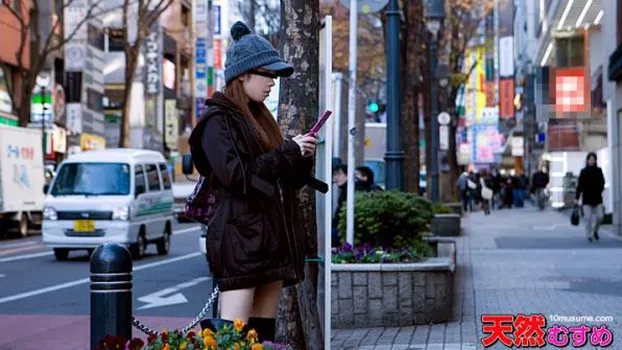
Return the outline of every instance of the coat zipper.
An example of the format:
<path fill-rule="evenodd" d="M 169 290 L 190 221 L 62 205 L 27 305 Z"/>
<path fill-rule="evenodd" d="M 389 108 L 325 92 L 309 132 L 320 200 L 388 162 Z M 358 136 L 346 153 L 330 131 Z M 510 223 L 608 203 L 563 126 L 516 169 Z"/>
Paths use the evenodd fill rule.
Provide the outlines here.
<path fill-rule="evenodd" d="M 291 252 L 292 263 L 295 267 L 296 253 L 300 252 L 298 246 L 294 239 L 294 247 L 292 247 L 292 240 L 287 223 L 285 219 L 285 211 L 284 202 L 283 191 L 280 178 L 277 182 L 277 187 L 279 191 L 279 204 L 282 214 L 283 212 L 282 219 L 286 233 L 289 248 Z M 256 142 L 263 153 L 266 153 L 265 150 L 261 144 L 260 140 L 258 140 L 257 136 L 253 130 L 252 131 L 254 141 Z M 295 278 L 300 278 L 298 271 L 294 267 L 294 272 Z M 243 136 L 247 144 L 250 145 L 246 136 L 246 133 L 242 132 Z M 232 114 L 233 118 L 240 123 L 242 122 L 236 117 Z M 252 125 L 245 124 L 251 128 L 252 128 Z"/>

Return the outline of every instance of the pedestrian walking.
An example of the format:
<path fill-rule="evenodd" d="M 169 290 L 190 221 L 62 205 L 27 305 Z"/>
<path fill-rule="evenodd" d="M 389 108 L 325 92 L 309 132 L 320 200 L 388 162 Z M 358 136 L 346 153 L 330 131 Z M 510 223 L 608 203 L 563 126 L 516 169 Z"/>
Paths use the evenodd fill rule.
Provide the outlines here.
<path fill-rule="evenodd" d="M 535 195 L 538 208 L 542 211 L 545 207 L 547 198 L 545 190 L 549 183 L 549 177 L 546 171 L 546 167 L 540 167 L 537 172 L 533 174 L 532 181 L 531 192 Z"/>
<path fill-rule="evenodd" d="M 493 194 L 493 198 L 491 201 L 491 209 L 495 210 L 500 208 L 502 204 L 501 191 L 503 180 L 502 176 L 497 168 L 493 168 L 491 174 L 490 179 L 492 183 Z"/>
<path fill-rule="evenodd" d="M 586 162 L 586 166 L 581 170 L 577 185 L 575 199 L 577 205 L 581 197 L 583 213 L 585 224 L 586 236 L 591 243 L 594 239 L 599 240 L 598 230 L 603 219 L 604 213 L 602 195 L 605 185 L 605 180 L 601 168 L 597 166 L 597 155 L 592 152 L 587 155 Z"/>
<path fill-rule="evenodd" d="M 243 22 L 236 22 L 231 29 L 232 44 L 227 51 L 224 74 L 226 82 L 225 90 L 216 93 L 207 102 L 207 109 L 194 129 L 189 140 L 194 163 L 200 174 L 210 180 L 217 202 L 206 240 L 207 255 L 211 272 L 220 290 L 220 319 L 202 320 L 201 327 L 217 331 L 225 324 L 232 325 L 234 319 L 240 319 L 258 332 L 261 341 L 274 339 L 276 314 L 282 287 L 298 284 L 304 277 L 304 261 L 307 250 L 302 218 L 296 193 L 301 186 L 316 184 L 311 175 L 318 138 L 314 135 L 299 135 L 291 139 L 285 139 L 264 101 L 275 84 L 275 79 L 292 75 L 295 69 L 285 62 L 269 41 L 252 33 Z"/>
<path fill-rule="evenodd" d="M 492 181 L 489 175 L 484 171 L 480 178 L 480 191 L 482 200 L 482 204 L 485 215 L 490 215 L 491 202 L 493 198 L 494 194 L 492 187 Z"/>
<path fill-rule="evenodd" d="M 469 211 L 469 174 L 465 171 L 463 171 L 460 176 L 457 182 L 457 184 L 460 194 L 463 210 L 465 212 Z"/>
<path fill-rule="evenodd" d="M 513 189 L 514 203 L 513 203 L 515 207 L 520 208 L 524 207 L 524 202 L 526 195 L 526 190 L 528 186 L 528 178 L 521 169 L 518 173 L 513 179 Z"/>

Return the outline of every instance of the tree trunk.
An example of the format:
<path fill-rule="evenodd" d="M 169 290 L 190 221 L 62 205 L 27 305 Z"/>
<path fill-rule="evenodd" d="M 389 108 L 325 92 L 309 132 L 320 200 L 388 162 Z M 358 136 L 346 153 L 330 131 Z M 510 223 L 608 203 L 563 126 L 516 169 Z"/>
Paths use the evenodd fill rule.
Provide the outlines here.
<path fill-rule="evenodd" d="M 419 80 L 419 64 L 421 51 L 420 34 L 421 2 L 405 2 L 403 10 L 406 19 L 405 24 L 401 26 L 402 56 L 402 75 L 403 79 L 402 86 L 403 99 L 401 111 L 402 115 L 402 127 L 404 131 L 404 148 L 405 152 L 404 171 L 405 176 L 404 183 L 406 192 L 419 192 L 420 154 L 419 143 L 419 118 L 418 97 L 421 83 Z"/>
<path fill-rule="evenodd" d="M 280 33 L 281 45 L 280 50 L 284 59 L 295 67 L 296 72 L 291 78 L 281 80 L 279 108 L 279 122 L 285 137 L 290 137 L 303 133 L 311 127 L 318 117 L 319 77 L 319 0 L 283 0 L 281 4 L 281 26 Z M 317 307 L 317 277 L 318 264 L 314 262 L 305 264 L 305 282 L 283 290 L 281 297 L 277 325 L 277 340 L 287 343 L 297 349 L 322 349 L 324 344 Z M 303 219 L 308 257 L 317 257 L 318 253 L 316 216 L 315 207 L 315 191 L 305 186 L 298 195 Z"/>
<path fill-rule="evenodd" d="M 124 88 L 122 113 L 120 127 L 119 148 L 126 148 L 130 147 L 130 130 L 131 106 L 132 88 L 137 65 L 138 49 L 134 48 L 140 48 L 140 45 L 135 44 L 128 50 L 126 50 L 126 60 Z"/>

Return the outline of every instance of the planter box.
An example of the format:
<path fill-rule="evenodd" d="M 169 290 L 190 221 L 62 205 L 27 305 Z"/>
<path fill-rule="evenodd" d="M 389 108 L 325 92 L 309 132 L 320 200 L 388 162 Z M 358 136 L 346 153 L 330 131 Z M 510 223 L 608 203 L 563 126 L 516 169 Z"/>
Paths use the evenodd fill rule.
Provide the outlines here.
<path fill-rule="evenodd" d="M 459 202 L 454 202 L 450 203 L 444 203 L 444 205 L 446 205 L 448 207 L 456 214 L 463 216 L 463 211 L 462 204 Z"/>
<path fill-rule="evenodd" d="M 440 236 L 459 236 L 461 233 L 461 219 L 459 214 L 435 214 L 432 220 L 431 225 L 431 231 L 433 235 Z"/>
<path fill-rule="evenodd" d="M 448 322 L 452 319 L 453 285 L 455 266 L 455 254 L 451 253 L 444 257 L 434 257 L 420 263 L 404 264 L 332 264 L 331 289 L 331 316 L 332 328 L 344 328 L 395 327 L 444 322 Z"/>

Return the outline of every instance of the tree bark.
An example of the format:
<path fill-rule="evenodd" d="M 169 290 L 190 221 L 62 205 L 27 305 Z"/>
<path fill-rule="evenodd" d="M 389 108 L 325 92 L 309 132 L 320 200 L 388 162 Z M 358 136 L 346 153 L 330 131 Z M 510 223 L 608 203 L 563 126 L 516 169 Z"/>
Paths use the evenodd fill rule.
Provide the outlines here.
<path fill-rule="evenodd" d="M 280 86 L 279 123 L 285 137 L 290 137 L 303 133 L 311 127 L 318 117 L 319 81 L 319 0 L 282 0 L 281 7 L 280 50 L 284 59 L 295 67 L 296 71 L 292 77 L 282 80 Z M 297 349 L 322 349 L 324 344 L 317 307 L 317 277 L 318 263 L 306 263 L 305 272 L 305 281 L 295 286 L 284 289 L 281 297 L 277 322 L 277 340 L 291 345 Z M 317 230 L 315 206 L 315 191 L 306 186 L 298 194 L 304 225 L 307 251 L 306 256 L 313 258 L 318 256 Z"/>
<path fill-rule="evenodd" d="M 130 146 L 130 118 L 124 116 L 130 116 L 132 112 L 131 108 L 132 88 L 137 65 L 138 51 L 133 47 L 126 51 L 126 56 L 125 79 L 124 83 L 123 106 L 122 105 L 123 115 L 121 125 L 119 143 L 119 147 L 126 148 Z"/>

